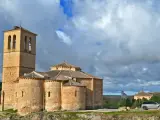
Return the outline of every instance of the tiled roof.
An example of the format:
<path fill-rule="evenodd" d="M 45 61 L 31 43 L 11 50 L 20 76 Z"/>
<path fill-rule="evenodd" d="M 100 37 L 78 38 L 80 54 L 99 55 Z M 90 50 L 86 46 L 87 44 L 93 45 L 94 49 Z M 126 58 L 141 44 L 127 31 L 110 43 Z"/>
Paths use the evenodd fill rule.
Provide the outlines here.
<path fill-rule="evenodd" d="M 69 80 L 68 82 L 63 85 L 66 86 L 78 86 L 82 87 L 86 85 L 83 85 L 80 83 L 73 80 Z"/>
<path fill-rule="evenodd" d="M 44 79 L 61 80 L 68 80 L 74 78 L 93 78 L 100 79 L 100 78 L 92 76 L 84 72 L 80 71 L 64 70 L 52 70 L 54 71 L 42 72 L 35 72 L 35 71 L 28 74 L 25 74 L 24 77 L 35 78 L 41 78 L 43 76 Z"/>
<path fill-rule="evenodd" d="M 80 67 L 70 64 L 66 62 L 65 62 L 58 64 L 51 67 L 61 67 L 59 66 L 68 67 L 79 68 L 80 70 Z"/>
<path fill-rule="evenodd" d="M 3 31 L 6 32 L 14 30 L 21 30 L 19 29 L 26 31 L 35 35 L 38 35 L 34 33 L 20 26 L 21 27 L 17 26 L 14 26 L 14 28 L 9 30 Z"/>
<path fill-rule="evenodd" d="M 25 74 L 24 75 L 23 77 L 28 78 L 46 78 L 47 76 L 42 75 L 37 72 L 33 71 L 33 72 Z"/>
<path fill-rule="evenodd" d="M 145 91 L 142 91 L 137 94 L 134 96 L 152 96 L 154 94 L 143 92 Z"/>

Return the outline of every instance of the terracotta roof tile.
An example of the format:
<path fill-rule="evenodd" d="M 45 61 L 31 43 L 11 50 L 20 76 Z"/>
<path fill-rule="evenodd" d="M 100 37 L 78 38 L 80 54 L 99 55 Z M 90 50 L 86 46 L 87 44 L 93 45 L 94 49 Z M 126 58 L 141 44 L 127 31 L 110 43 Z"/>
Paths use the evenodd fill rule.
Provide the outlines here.
<path fill-rule="evenodd" d="M 96 78 L 97 80 L 97 77 L 95 77 L 84 72 L 80 71 L 65 70 L 52 70 L 54 71 L 42 72 L 32 72 L 25 75 L 23 76 L 26 77 L 30 77 L 30 78 L 34 77 L 41 78 L 43 76 L 45 78 L 51 79 L 54 80 L 68 80 L 72 78 Z M 100 79 L 99 77 L 98 79 Z"/>

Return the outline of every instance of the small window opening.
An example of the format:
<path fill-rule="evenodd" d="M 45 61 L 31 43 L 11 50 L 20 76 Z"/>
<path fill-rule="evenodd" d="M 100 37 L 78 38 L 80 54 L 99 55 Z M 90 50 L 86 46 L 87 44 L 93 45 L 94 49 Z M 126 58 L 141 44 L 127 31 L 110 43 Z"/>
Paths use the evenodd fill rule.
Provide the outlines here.
<path fill-rule="evenodd" d="M 31 36 L 29 39 L 29 52 L 31 52 L 32 48 L 31 40 Z"/>
<path fill-rule="evenodd" d="M 75 98 L 77 95 L 77 91 L 75 91 Z"/>
<path fill-rule="evenodd" d="M 13 38 L 13 49 L 17 48 L 16 47 L 16 35 L 14 35 Z"/>
<path fill-rule="evenodd" d="M 24 96 L 24 92 L 22 90 L 22 98 Z"/>
<path fill-rule="evenodd" d="M 50 92 L 48 92 L 48 97 L 50 97 Z"/>
<path fill-rule="evenodd" d="M 17 98 L 17 91 L 15 94 Z"/>
<path fill-rule="evenodd" d="M 24 50 L 27 51 L 27 36 L 25 36 L 24 45 Z"/>
<path fill-rule="evenodd" d="M 8 49 L 11 49 L 11 36 L 8 36 Z"/>

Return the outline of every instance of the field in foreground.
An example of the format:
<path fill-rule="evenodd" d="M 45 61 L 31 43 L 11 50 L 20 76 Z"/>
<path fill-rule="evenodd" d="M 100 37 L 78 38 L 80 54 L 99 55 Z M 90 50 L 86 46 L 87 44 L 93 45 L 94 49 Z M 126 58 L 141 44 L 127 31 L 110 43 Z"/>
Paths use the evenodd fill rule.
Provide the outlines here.
<path fill-rule="evenodd" d="M 7 112 L 0 112 L 0 120 L 160 120 L 160 111 L 141 111 L 117 112 L 44 112 L 34 113 L 24 116 L 20 116 L 18 115 L 14 112 L 9 112 L 5 111 Z"/>

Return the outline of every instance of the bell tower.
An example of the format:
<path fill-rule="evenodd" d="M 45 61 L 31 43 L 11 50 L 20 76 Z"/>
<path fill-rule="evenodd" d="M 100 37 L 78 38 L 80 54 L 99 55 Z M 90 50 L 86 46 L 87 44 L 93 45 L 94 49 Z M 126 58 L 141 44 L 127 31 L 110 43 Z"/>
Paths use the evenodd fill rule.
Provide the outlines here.
<path fill-rule="evenodd" d="M 14 95 L 15 83 L 18 77 L 19 77 L 25 73 L 27 73 L 35 70 L 35 65 L 36 47 L 36 34 L 29 31 L 21 27 L 15 26 L 14 28 L 10 30 L 4 31 L 4 39 L 3 58 L 3 64 L 2 83 L 2 90 L 5 95 L 4 102 L 4 104 L 9 105 L 13 105 L 14 101 Z"/>

